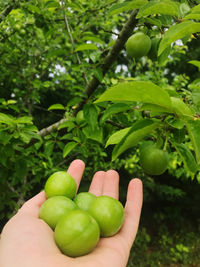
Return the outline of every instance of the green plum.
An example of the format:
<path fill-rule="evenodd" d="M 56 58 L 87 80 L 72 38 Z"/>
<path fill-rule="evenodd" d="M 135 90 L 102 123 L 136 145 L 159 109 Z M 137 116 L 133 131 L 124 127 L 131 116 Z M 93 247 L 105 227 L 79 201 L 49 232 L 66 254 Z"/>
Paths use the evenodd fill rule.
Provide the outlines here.
<path fill-rule="evenodd" d="M 77 209 L 77 207 L 75 203 L 70 199 L 66 197 L 62 196 L 55 196 L 48 199 L 44 202 L 40 208 L 39 217 L 40 218 L 44 220 L 53 230 L 55 229 L 56 225 L 61 217 L 66 214 L 70 211 L 76 209 Z"/>
<path fill-rule="evenodd" d="M 100 230 L 98 225 L 94 218 L 90 214 L 85 211 L 81 210 L 74 210 L 63 216 L 59 221 L 56 226 L 55 231 L 55 240 L 57 245 L 62 252 L 64 254 L 71 257 L 76 257 L 85 255 L 92 251 L 96 246 L 99 240 L 100 236 Z"/>
<path fill-rule="evenodd" d="M 71 199 L 73 199 L 75 195 L 77 187 L 76 183 L 73 177 L 68 173 L 64 171 L 59 171 L 54 173 L 48 178 L 48 179 L 45 185 L 45 191 L 47 198 L 49 198 L 53 196 L 65 196 Z"/>
<path fill-rule="evenodd" d="M 100 233 L 102 237 L 107 237 L 115 235 L 120 229 L 123 223 L 124 219 L 124 209 L 122 204 L 117 200 L 109 196 L 99 196 L 93 201 L 89 208 L 89 213 L 92 215 L 99 225 L 100 229 Z"/>
<path fill-rule="evenodd" d="M 75 198 L 74 197 L 74 201 L 79 208 L 83 210 L 88 211 L 89 208 L 91 204 L 94 200 L 96 197 L 96 196 L 88 192 L 82 192 L 78 194 L 77 194 Z"/>
<path fill-rule="evenodd" d="M 138 32 L 130 36 L 125 45 L 126 47 L 126 51 L 129 56 L 137 59 L 142 57 L 148 54 L 149 51 L 151 47 L 151 40 L 149 37 L 149 36 L 142 32 Z"/>

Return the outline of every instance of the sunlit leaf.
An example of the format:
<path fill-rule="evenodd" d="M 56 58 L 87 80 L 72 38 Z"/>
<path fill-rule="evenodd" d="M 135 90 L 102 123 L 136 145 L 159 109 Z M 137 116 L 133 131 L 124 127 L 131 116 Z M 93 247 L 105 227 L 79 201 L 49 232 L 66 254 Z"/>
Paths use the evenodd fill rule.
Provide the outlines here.
<path fill-rule="evenodd" d="M 191 21 L 185 21 L 178 24 L 172 26 L 168 29 L 164 35 L 163 39 L 161 41 L 159 46 L 158 55 L 160 55 L 167 47 L 171 45 L 171 43 L 175 42 L 175 41 L 193 33 L 199 32 L 200 30 L 200 23 L 195 22 Z"/>
<path fill-rule="evenodd" d="M 121 102 L 125 101 L 140 102 L 158 105 L 159 106 L 164 107 L 170 110 L 171 110 L 171 101 L 169 96 L 167 92 L 162 88 L 148 81 L 132 81 L 134 82 L 130 82 L 120 83 L 112 87 L 107 89 L 99 98 L 96 102 L 97 103 L 105 101 L 121 101 Z"/>

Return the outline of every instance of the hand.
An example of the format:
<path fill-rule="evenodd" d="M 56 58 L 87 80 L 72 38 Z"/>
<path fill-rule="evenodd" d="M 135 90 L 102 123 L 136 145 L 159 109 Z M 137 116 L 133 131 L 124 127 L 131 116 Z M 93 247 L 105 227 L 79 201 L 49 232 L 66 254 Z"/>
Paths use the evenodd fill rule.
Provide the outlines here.
<path fill-rule="evenodd" d="M 122 267 L 126 266 L 129 257 L 129 253 L 135 238 L 137 232 L 140 216 L 142 204 L 142 182 L 138 179 L 132 179 L 129 183 L 125 208 L 125 220 L 122 228 L 115 236 L 107 238 L 101 238 L 96 248 L 90 254 L 75 258 L 68 257 L 62 254 L 56 245 L 54 239 L 54 234 L 50 227 L 45 222 L 38 218 L 40 206 L 46 199 L 44 191 L 38 194 L 34 197 L 26 202 L 17 213 L 17 214 L 10 219 L 3 229 L 0 241 L 0 267 L 7 267 L 81 267 L 108 267 L 113 266 L 118 267 Z M 110 170 L 106 172 L 100 171 L 95 174 L 91 183 L 89 191 L 97 196 L 102 195 L 108 195 L 118 199 L 119 176 L 115 170 Z M 84 170 L 84 163 L 80 160 L 74 160 L 70 165 L 68 171 L 75 179 L 78 187 Z"/>

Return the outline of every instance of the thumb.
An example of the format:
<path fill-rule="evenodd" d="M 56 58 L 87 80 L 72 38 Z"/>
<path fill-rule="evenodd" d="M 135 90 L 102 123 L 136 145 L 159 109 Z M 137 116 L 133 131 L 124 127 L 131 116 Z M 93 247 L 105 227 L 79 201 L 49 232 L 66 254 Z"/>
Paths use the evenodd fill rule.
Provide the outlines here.
<path fill-rule="evenodd" d="M 30 199 L 26 202 L 23 205 L 19 210 L 18 212 L 21 213 L 28 213 L 34 217 L 39 217 L 39 212 L 41 205 L 45 202 L 46 198 L 45 192 L 43 191 L 39 193 L 32 198 Z"/>

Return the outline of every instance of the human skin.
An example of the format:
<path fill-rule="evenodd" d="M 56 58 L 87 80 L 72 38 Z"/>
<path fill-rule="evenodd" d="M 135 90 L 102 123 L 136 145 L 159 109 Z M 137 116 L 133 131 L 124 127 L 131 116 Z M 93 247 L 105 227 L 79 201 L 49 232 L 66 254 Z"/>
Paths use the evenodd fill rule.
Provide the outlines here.
<path fill-rule="evenodd" d="M 46 199 L 44 190 L 26 202 L 19 210 L 16 215 L 11 218 L 5 226 L 2 232 L 0 242 L 0 267 L 59 267 L 78 267 L 82 266 L 89 267 L 108 267 L 112 266 L 119 267 L 126 267 L 129 256 L 130 250 L 132 246 L 137 232 L 142 205 L 142 184 L 140 180 L 136 178 L 129 182 L 125 207 L 125 218 L 123 226 L 117 234 L 112 237 L 106 238 L 101 238 L 97 246 L 92 252 L 87 255 L 75 258 L 71 258 L 62 254 L 55 243 L 53 231 L 43 220 L 39 219 L 39 208 Z M 113 170 L 106 171 L 98 171 L 94 176 L 90 186 L 89 191 L 97 196 L 103 195 L 107 195 L 118 199 L 119 181 L 119 176 L 117 172 Z M 68 171 L 75 179 L 78 187 L 80 183 L 85 166 L 83 161 L 76 159 L 70 165 Z"/>

